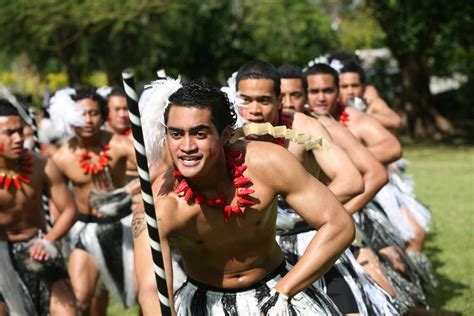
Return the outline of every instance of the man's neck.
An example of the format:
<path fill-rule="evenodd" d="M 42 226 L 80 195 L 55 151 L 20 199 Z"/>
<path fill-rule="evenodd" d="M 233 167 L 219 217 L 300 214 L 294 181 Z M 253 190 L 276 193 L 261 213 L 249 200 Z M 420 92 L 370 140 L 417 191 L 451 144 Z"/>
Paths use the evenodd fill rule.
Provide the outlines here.
<path fill-rule="evenodd" d="M 108 124 L 107 127 L 107 131 L 108 131 L 114 134 L 120 135 L 124 135 L 130 128 L 125 129 L 121 130 L 120 128 L 120 130 L 113 127 L 112 125 Z"/>
<path fill-rule="evenodd" d="M 98 133 L 92 136 L 87 138 L 77 137 L 80 145 L 85 148 L 89 148 L 98 147 L 104 145 L 103 143 L 102 145 L 103 139 L 103 131 L 99 131 Z"/>
<path fill-rule="evenodd" d="M 18 169 L 19 161 L 19 159 L 9 159 L 4 157 L 0 157 L 0 169 L 15 171 Z"/>

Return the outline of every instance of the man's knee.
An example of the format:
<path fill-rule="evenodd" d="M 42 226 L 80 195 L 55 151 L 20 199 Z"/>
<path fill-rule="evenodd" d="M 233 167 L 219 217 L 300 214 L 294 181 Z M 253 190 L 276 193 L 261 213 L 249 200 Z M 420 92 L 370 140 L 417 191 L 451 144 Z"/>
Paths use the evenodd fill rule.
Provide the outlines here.
<path fill-rule="evenodd" d="M 77 309 L 75 297 L 72 289 L 70 283 L 66 280 L 60 280 L 55 282 L 52 286 L 51 290 L 50 309 L 50 314 L 54 316 L 55 315 L 77 315 Z"/>

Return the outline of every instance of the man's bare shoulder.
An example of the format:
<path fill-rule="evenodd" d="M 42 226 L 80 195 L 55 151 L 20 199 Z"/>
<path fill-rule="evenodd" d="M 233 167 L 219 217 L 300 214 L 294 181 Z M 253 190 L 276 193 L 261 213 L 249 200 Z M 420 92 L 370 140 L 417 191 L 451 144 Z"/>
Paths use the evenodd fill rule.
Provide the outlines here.
<path fill-rule="evenodd" d="M 286 168 L 288 162 L 297 161 L 296 158 L 283 147 L 270 142 L 254 141 L 247 141 L 245 145 L 245 163 L 253 176 L 256 176 L 264 181 L 271 178 L 282 168 Z"/>
<path fill-rule="evenodd" d="M 306 114 L 298 112 L 294 114 L 294 118 L 293 127 L 295 130 L 298 129 L 306 129 L 309 127 L 323 128 L 322 124 L 315 118 Z"/>
<path fill-rule="evenodd" d="M 336 127 L 336 128 L 340 126 L 342 127 L 342 125 L 334 119 L 330 117 L 326 116 L 319 116 L 315 119 L 317 119 L 319 123 L 323 125 L 325 128 L 329 130 L 331 128 Z"/>
<path fill-rule="evenodd" d="M 116 134 L 115 133 L 113 134 L 107 131 L 105 131 L 103 132 L 107 134 L 103 135 L 106 137 L 110 137 L 110 139 L 109 144 L 112 146 L 128 146 L 133 145 L 133 143 L 132 139 L 128 136 Z"/>
<path fill-rule="evenodd" d="M 78 145 L 76 139 L 72 139 L 60 146 L 56 151 L 52 157 L 53 162 L 58 166 L 60 167 L 64 165 L 67 165 L 71 159 L 74 159 L 75 155 L 74 155 L 76 150 L 78 149 Z"/>
<path fill-rule="evenodd" d="M 174 192 L 175 177 L 172 174 L 172 170 L 168 170 L 157 177 L 152 186 L 152 191 L 153 193 L 157 216 L 163 220 L 167 222 L 173 219 L 174 213 L 176 213 L 171 211 L 178 209 L 178 201 Z"/>
<path fill-rule="evenodd" d="M 327 129 L 317 118 L 307 115 L 303 113 L 295 113 L 295 120 L 294 118 L 295 123 L 293 129 L 299 132 L 308 134 L 314 138 L 323 138 L 327 140 L 331 140 L 330 134 L 329 134 Z"/>
<path fill-rule="evenodd" d="M 349 114 L 349 122 L 350 126 L 352 123 L 357 123 L 358 127 L 360 125 L 362 125 L 362 123 L 366 123 L 368 119 L 370 122 L 370 116 L 367 114 L 356 109 L 349 107 L 347 107 L 345 111 Z"/>

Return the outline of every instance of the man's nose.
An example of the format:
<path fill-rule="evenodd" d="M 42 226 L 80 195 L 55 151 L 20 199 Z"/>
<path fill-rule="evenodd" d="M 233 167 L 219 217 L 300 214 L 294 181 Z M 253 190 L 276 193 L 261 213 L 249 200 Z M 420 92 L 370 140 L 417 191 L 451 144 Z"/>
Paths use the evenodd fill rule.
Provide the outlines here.
<path fill-rule="evenodd" d="M 191 152 L 196 150 L 197 146 L 195 142 L 193 137 L 188 136 L 184 136 L 180 148 L 183 152 Z"/>
<path fill-rule="evenodd" d="M 88 113 L 84 113 L 83 116 L 83 118 L 86 123 L 90 123 L 92 120 L 92 116 Z"/>
<path fill-rule="evenodd" d="M 122 109 L 124 110 L 119 111 L 119 115 L 122 117 L 127 117 L 128 115 L 128 110 L 126 109 Z"/>
<path fill-rule="evenodd" d="M 260 104 L 256 101 L 252 101 L 249 105 L 248 107 L 250 115 L 251 114 L 260 114 L 262 113 Z"/>
<path fill-rule="evenodd" d="M 325 100 L 326 98 L 326 97 L 325 93 L 321 92 L 320 91 L 317 95 L 318 100 Z"/>
<path fill-rule="evenodd" d="M 293 108 L 292 101 L 290 95 L 284 95 L 282 99 L 282 104 L 284 108 Z"/>

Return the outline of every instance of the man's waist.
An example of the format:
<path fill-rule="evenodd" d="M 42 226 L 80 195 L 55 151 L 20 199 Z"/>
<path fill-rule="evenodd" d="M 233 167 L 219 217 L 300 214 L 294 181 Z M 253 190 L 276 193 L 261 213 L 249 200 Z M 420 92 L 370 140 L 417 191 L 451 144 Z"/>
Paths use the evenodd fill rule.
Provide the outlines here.
<path fill-rule="evenodd" d="M 211 282 L 206 282 L 202 280 L 199 281 L 189 275 L 186 281 L 202 290 L 225 293 L 239 293 L 254 289 L 262 285 L 278 276 L 284 276 L 287 272 L 286 265 L 286 261 L 282 260 L 277 267 L 266 272 L 248 271 L 244 273 L 236 273 L 224 278 L 219 282 L 219 286 L 216 284 L 210 284 Z"/>
<path fill-rule="evenodd" d="M 101 224 L 112 223 L 118 221 L 123 218 L 131 214 L 131 210 L 128 212 L 124 212 L 115 216 L 98 216 L 90 214 L 84 214 L 80 213 L 78 216 L 78 221 L 80 221 L 86 223 L 96 223 Z"/>

